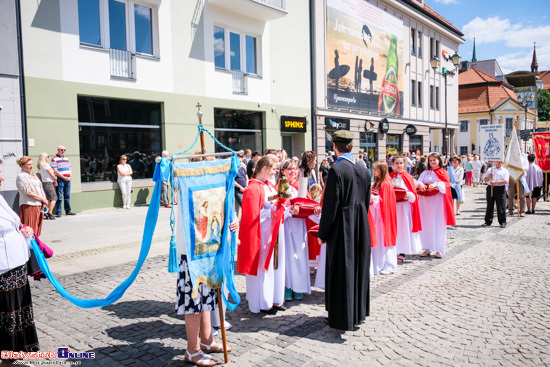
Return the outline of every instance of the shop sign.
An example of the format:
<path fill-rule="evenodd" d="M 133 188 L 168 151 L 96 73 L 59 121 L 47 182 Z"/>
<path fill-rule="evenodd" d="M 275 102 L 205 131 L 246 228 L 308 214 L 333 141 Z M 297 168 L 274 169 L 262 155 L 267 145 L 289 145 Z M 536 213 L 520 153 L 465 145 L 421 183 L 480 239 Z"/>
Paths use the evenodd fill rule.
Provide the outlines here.
<path fill-rule="evenodd" d="M 325 128 L 331 130 L 350 130 L 350 119 L 346 119 L 332 118 L 326 117 L 325 120 Z"/>
<path fill-rule="evenodd" d="M 382 133 L 387 133 L 389 129 L 389 121 L 385 118 L 381 120 L 379 124 L 379 131 Z"/>
<path fill-rule="evenodd" d="M 405 131 L 407 135 L 411 136 L 416 134 L 417 133 L 417 129 L 415 125 L 410 124 L 406 126 Z"/>
<path fill-rule="evenodd" d="M 303 117 L 281 116 L 281 132 L 296 132 L 305 133 L 306 131 L 307 120 Z"/>
<path fill-rule="evenodd" d="M 374 123 L 370 121 L 366 121 L 364 127 L 365 132 L 371 132 L 371 131 L 374 127 Z"/>

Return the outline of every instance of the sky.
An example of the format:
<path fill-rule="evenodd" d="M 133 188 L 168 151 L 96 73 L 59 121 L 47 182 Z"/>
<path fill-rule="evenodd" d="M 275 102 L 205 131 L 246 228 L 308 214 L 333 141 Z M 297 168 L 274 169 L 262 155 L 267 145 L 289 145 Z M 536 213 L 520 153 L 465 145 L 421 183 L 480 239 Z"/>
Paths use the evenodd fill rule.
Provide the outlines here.
<path fill-rule="evenodd" d="M 530 70 L 533 50 L 533 42 L 536 42 L 536 50 L 539 71 L 550 70 L 550 0 L 525 0 L 521 1 L 503 0 L 425 0 L 425 3 L 431 7 L 458 28 L 464 33 L 465 44 L 460 46 L 458 51 L 463 60 L 472 61 L 473 39 L 475 35 L 477 60 L 496 59 L 505 74 L 520 70 Z"/>

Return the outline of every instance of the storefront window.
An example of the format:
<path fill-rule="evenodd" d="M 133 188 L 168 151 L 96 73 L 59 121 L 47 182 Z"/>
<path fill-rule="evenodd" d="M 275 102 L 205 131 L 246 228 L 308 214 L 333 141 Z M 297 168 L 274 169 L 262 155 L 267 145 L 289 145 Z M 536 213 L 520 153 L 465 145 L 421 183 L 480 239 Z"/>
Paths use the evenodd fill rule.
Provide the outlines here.
<path fill-rule="evenodd" d="M 418 135 L 412 135 L 414 136 L 409 136 L 409 151 L 411 154 L 415 153 L 418 157 L 422 155 L 422 136 Z"/>
<path fill-rule="evenodd" d="M 257 151 L 263 154 L 263 136 L 262 132 L 263 126 L 263 114 L 260 112 L 223 109 L 215 109 L 215 137 L 223 144 L 236 151 L 249 149 L 252 151 Z M 216 144 L 216 152 L 221 152 L 226 151 L 221 147 Z"/>
<path fill-rule="evenodd" d="M 116 181 L 117 177 L 116 166 L 119 162 L 119 157 L 123 154 L 128 156 L 128 162 L 132 167 L 134 172 L 133 179 L 148 178 L 153 176 L 156 155 L 161 153 L 161 104 L 135 101 L 78 96 L 78 105 L 81 182 Z"/>
<path fill-rule="evenodd" d="M 399 153 L 400 151 L 401 153 L 401 135 L 399 135 L 387 134 L 386 147 L 386 157 L 390 154 L 394 155 Z"/>
<path fill-rule="evenodd" d="M 370 133 L 360 132 L 360 150 L 364 151 L 367 155 L 369 163 L 369 172 L 372 178 L 374 177 L 372 171 L 373 166 L 374 162 L 378 160 L 377 133 Z"/>

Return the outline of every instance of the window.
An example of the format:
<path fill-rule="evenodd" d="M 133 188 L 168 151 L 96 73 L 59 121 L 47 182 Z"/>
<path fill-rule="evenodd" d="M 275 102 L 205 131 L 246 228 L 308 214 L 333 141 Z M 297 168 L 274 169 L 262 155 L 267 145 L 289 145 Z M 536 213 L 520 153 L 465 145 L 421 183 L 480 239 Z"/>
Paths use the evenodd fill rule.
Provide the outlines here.
<path fill-rule="evenodd" d="M 99 0 L 79 0 L 78 3 L 79 25 L 80 42 L 83 43 L 92 45 L 101 46 L 101 34 L 100 23 Z"/>
<path fill-rule="evenodd" d="M 435 48 L 435 39 L 432 37 L 430 37 L 430 58 L 431 58 L 438 55 L 437 54 Z"/>
<path fill-rule="evenodd" d="M 480 119 L 479 122 L 480 127 L 482 125 L 488 125 L 488 119 Z"/>
<path fill-rule="evenodd" d="M 422 58 L 422 32 L 418 31 L 418 57 Z"/>
<path fill-rule="evenodd" d="M 134 172 L 133 178 L 147 178 L 153 176 L 155 164 L 154 156 L 160 154 L 162 148 L 161 129 L 161 104 L 128 100 L 81 96 L 77 96 L 78 114 L 81 178 L 81 182 L 113 181 L 117 180 L 116 166 L 121 154 L 127 155 Z"/>
<path fill-rule="evenodd" d="M 422 82 L 417 82 L 418 86 L 418 107 L 422 107 Z"/>
<path fill-rule="evenodd" d="M 214 26 L 214 63 L 216 68 L 231 70 L 240 70 L 249 74 L 259 74 L 258 67 L 258 49 L 257 38 L 251 35 L 241 32 L 231 31 L 219 26 Z"/>
<path fill-rule="evenodd" d="M 468 146 L 460 146 L 460 153 L 461 157 L 463 155 L 467 155 L 468 153 Z"/>
<path fill-rule="evenodd" d="M 136 3 L 132 0 L 78 0 L 79 27 L 80 43 L 97 46 L 107 49 L 114 49 L 132 52 L 145 55 L 153 55 L 158 54 L 158 47 L 154 41 L 158 31 L 157 20 L 157 7 L 154 7 Z"/>
<path fill-rule="evenodd" d="M 460 132 L 468 132 L 468 120 L 463 120 L 461 121 L 460 122 Z"/>
<path fill-rule="evenodd" d="M 435 103 L 434 86 L 430 85 L 430 109 L 434 109 L 435 107 Z"/>
<path fill-rule="evenodd" d="M 411 53 L 412 55 L 416 55 L 416 32 L 414 28 L 411 28 Z"/>
<path fill-rule="evenodd" d="M 512 133 L 513 129 L 513 125 L 514 121 L 513 118 L 506 118 L 505 122 L 506 126 L 505 124 L 506 133 L 506 137 L 510 137 Z"/>
<path fill-rule="evenodd" d="M 411 104 L 412 106 L 416 106 L 416 82 L 415 80 L 411 80 Z"/>
<path fill-rule="evenodd" d="M 435 40 L 437 41 L 435 42 L 436 44 L 435 54 L 439 59 L 440 55 L 439 57 L 440 53 L 440 41 Z"/>
<path fill-rule="evenodd" d="M 263 152 L 263 118 L 261 112 L 253 111 L 222 109 L 214 109 L 214 132 L 216 139 L 233 150 L 250 149 L 253 151 Z M 216 146 L 216 151 L 225 151 L 222 147 Z"/>
<path fill-rule="evenodd" d="M 440 89 L 441 88 L 437 87 L 435 89 L 435 100 L 436 110 L 439 110 L 440 108 Z"/>

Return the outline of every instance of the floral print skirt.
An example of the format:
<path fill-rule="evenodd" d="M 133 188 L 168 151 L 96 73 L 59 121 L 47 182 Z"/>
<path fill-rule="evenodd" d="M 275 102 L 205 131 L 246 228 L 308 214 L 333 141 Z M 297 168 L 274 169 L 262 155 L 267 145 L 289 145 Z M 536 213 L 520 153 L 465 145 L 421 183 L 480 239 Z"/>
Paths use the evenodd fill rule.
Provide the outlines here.
<path fill-rule="evenodd" d="M 28 282 L 27 265 L 23 265 L 0 275 L 0 350 L 19 352 L 32 352 L 40 350 L 33 315 L 33 310 L 30 287 Z"/>
<path fill-rule="evenodd" d="M 217 302 L 216 291 L 209 287 L 208 285 L 201 283 L 198 288 L 198 294 L 196 298 L 191 298 L 192 288 L 193 288 L 189 273 L 186 255 L 181 255 L 179 263 L 179 271 L 177 281 L 177 297 L 175 309 L 178 315 L 191 314 L 198 314 L 202 312 L 208 312 L 217 310 Z"/>

